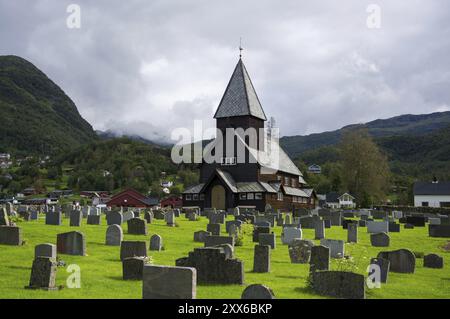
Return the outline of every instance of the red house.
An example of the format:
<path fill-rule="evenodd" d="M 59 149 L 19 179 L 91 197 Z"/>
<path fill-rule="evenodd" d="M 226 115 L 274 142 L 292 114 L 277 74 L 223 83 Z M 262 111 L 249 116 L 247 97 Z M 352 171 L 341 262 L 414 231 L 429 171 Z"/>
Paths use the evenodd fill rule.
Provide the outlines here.
<path fill-rule="evenodd" d="M 133 189 L 127 189 L 113 196 L 106 204 L 107 206 L 112 207 L 114 206 L 119 207 L 139 207 L 143 208 L 156 206 L 159 204 L 159 200 L 155 198 L 149 198 L 145 196 L 137 191 Z"/>
<path fill-rule="evenodd" d="M 182 197 L 176 196 L 177 195 L 173 195 L 161 200 L 160 205 L 161 207 L 180 208 L 182 207 Z"/>

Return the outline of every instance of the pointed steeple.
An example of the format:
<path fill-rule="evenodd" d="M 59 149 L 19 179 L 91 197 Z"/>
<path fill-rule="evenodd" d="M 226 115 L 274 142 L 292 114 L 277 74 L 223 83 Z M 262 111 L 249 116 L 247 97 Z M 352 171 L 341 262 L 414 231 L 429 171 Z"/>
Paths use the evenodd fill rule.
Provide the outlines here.
<path fill-rule="evenodd" d="M 242 116 L 252 116 L 266 121 L 267 119 L 261 105 L 250 78 L 244 65 L 241 58 L 239 59 L 217 110 L 214 116 L 216 119 L 220 118 Z"/>

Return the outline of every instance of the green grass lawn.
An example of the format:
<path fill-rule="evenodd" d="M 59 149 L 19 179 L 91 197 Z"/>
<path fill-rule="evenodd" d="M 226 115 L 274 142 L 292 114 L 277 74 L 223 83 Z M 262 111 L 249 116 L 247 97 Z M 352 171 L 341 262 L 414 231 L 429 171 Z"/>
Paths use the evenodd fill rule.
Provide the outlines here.
<path fill-rule="evenodd" d="M 83 224 L 82 227 L 68 227 L 69 219 L 64 219 L 62 226 L 45 225 L 42 215 L 38 221 L 19 222 L 26 244 L 20 247 L 0 245 L 0 298 L 141 298 L 142 283 L 138 281 L 122 281 L 122 265 L 119 259 L 120 247 L 104 246 L 106 222 L 103 218 L 101 226 Z M 411 229 L 401 229 L 401 233 L 391 233 L 391 248 L 379 248 L 371 247 L 366 228 L 359 228 L 359 244 L 346 244 L 346 254 L 352 255 L 355 265 L 332 260 L 331 269 L 352 270 L 365 275 L 370 258 L 376 256 L 379 251 L 406 248 L 416 252 L 436 253 L 444 257 L 444 269 L 429 269 L 423 267 L 423 259 L 417 259 L 415 274 L 402 274 L 390 273 L 388 283 L 383 285 L 381 289 L 367 289 L 367 298 L 450 298 L 450 253 L 441 248 L 448 240 L 428 237 L 426 227 Z M 42 243 L 56 243 L 56 234 L 73 230 L 80 230 L 85 234 L 87 242 L 87 256 L 79 256 L 59 255 L 59 260 L 65 261 L 66 265 L 77 264 L 81 269 L 81 288 L 76 289 L 65 288 L 59 291 L 38 291 L 24 289 L 29 280 L 34 253 L 34 245 Z M 277 298 L 321 298 L 308 289 L 306 284 L 309 267 L 307 264 L 291 264 L 287 246 L 282 244 L 280 239 L 281 227 L 274 227 L 277 237 L 277 245 L 271 256 L 271 272 L 267 274 L 252 274 L 254 244 L 249 233 L 245 237 L 243 247 L 236 247 L 235 252 L 236 257 L 244 261 L 245 273 L 245 284 L 262 283 L 272 288 Z M 191 222 L 182 216 L 177 219 L 179 227 L 168 227 L 162 220 L 155 220 L 149 227 L 149 236 L 128 235 L 126 223 L 123 226 L 125 240 L 144 240 L 148 242 L 151 235 L 156 233 L 162 236 L 165 250 L 160 252 L 148 251 L 154 264 L 174 266 L 177 258 L 187 256 L 188 252 L 203 245 L 193 241 L 193 231 L 206 230 L 207 219 L 203 216 L 199 221 Z M 197 298 L 239 298 L 245 286 L 233 285 L 224 286 L 214 285 L 198 285 L 197 290 Z M 340 227 L 326 229 L 326 238 L 346 240 L 346 231 Z M 69 275 L 64 267 L 57 267 L 57 285 L 66 285 L 66 280 Z M 303 239 L 314 239 L 314 230 L 303 230 Z M 225 233 L 225 224 L 221 229 Z"/>

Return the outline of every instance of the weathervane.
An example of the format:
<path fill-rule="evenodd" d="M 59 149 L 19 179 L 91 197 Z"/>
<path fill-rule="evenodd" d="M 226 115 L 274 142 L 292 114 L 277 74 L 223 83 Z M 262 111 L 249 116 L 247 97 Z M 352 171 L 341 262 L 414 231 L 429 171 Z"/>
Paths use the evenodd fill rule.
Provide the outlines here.
<path fill-rule="evenodd" d="M 244 50 L 242 46 L 242 37 L 240 37 L 240 43 L 239 48 L 240 54 L 239 52 L 239 57 L 242 58 L 242 51 Z"/>

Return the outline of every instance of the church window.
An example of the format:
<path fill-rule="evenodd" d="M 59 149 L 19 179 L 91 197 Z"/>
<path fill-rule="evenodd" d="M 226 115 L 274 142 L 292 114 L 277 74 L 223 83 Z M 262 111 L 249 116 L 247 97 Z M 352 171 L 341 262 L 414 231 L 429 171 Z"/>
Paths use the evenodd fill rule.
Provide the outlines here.
<path fill-rule="evenodd" d="M 277 198 L 279 201 L 283 201 L 283 193 L 282 192 L 278 192 L 277 194 Z"/>
<path fill-rule="evenodd" d="M 255 193 L 255 200 L 262 200 L 262 193 Z"/>
<path fill-rule="evenodd" d="M 192 195 L 188 194 L 187 196 L 186 194 L 186 200 L 188 201 L 192 200 Z"/>
<path fill-rule="evenodd" d="M 194 194 L 193 196 L 193 200 L 198 200 L 199 199 L 199 195 L 198 194 Z"/>
<path fill-rule="evenodd" d="M 249 200 L 253 200 L 254 198 L 254 194 L 252 193 L 247 193 L 247 199 Z"/>
<path fill-rule="evenodd" d="M 247 194 L 245 193 L 240 193 L 240 199 L 242 200 L 246 200 L 247 198 Z"/>

